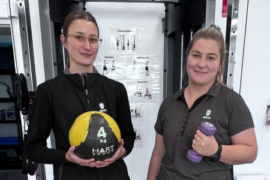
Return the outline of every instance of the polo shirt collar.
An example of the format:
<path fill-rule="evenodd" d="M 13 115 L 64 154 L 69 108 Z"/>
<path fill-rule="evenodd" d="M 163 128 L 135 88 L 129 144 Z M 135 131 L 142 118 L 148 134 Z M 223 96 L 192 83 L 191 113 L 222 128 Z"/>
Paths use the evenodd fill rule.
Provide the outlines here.
<path fill-rule="evenodd" d="M 184 89 L 187 87 L 188 83 L 186 83 L 181 90 L 180 90 L 173 95 L 173 99 L 183 99 L 184 95 Z"/>
<path fill-rule="evenodd" d="M 216 97 L 218 94 L 220 90 L 222 85 L 216 81 L 215 82 L 208 92 L 208 93 L 205 94 L 208 95 Z"/>
<path fill-rule="evenodd" d="M 218 94 L 222 85 L 216 81 L 215 82 L 210 89 L 205 95 L 214 96 L 215 98 Z M 184 97 L 184 90 L 188 85 L 188 83 L 186 83 L 181 90 L 177 92 L 173 95 L 173 99 L 183 99 Z"/>

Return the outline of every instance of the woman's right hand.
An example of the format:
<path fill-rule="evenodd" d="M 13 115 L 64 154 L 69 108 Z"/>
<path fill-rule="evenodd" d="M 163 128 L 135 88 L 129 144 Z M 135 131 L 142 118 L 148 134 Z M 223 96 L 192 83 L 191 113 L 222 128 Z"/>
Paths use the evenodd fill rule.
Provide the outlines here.
<path fill-rule="evenodd" d="M 96 167 L 97 165 L 97 163 L 96 163 L 94 158 L 86 160 L 87 159 L 83 159 L 79 157 L 74 153 L 75 148 L 73 145 L 72 148 L 71 146 L 65 156 L 68 161 L 75 163 L 81 166 Z"/>

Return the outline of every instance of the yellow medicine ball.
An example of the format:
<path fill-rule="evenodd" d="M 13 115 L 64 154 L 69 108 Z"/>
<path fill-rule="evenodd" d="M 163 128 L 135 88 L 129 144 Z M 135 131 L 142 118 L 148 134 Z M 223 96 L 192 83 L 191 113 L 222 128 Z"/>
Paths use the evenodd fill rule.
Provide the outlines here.
<path fill-rule="evenodd" d="M 85 159 L 89 159 L 93 158 L 97 161 L 102 161 L 113 156 L 117 150 L 120 143 L 121 137 L 120 129 L 114 119 L 105 113 L 100 112 L 96 111 L 90 111 L 85 113 L 84 113 L 77 117 L 69 132 L 69 141 L 71 146 L 75 146 L 75 154 L 81 158 Z"/>

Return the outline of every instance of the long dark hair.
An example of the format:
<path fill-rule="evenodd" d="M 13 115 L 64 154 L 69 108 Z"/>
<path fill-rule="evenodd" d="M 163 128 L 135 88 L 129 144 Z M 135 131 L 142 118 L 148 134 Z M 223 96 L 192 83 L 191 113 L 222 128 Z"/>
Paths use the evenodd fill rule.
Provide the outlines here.
<path fill-rule="evenodd" d="M 66 34 L 68 34 L 69 27 L 70 25 L 74 20 L 81 19 L 94 23 L 96 25 L 98 32 L 98 37 L 99 35 L 99 28 L 95 18 L 90 12 L 80 11 L 73 11 L 67 16 L 64 22 L 63 29 L 63 34 L 66 38 L 67 37 Z M 65 48 L 65 51 L 66 63 L 69 68 L 70 64 L 70 63 L 68 51 Z"/>

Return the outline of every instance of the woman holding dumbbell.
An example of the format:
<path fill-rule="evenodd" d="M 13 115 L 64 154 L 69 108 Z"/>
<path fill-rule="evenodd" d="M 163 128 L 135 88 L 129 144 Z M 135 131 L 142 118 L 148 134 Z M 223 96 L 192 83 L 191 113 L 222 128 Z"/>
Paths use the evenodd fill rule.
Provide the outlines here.
<path fill-rule="evenodd" d="M 186 72 L 188 76 L 188 83 L 181 90 L 164 100 L 160 108 L 155 126 L 156 134 L 155 146 L 152 154 L 148 174 L 148 180 L 189 180 L 193 179 L 208 180 L 231 180 L 231 165 L 251 163 L 256 159 L 257 153 L 257 145 L 253 121 L 252 117 L 249 110 L 241 96 L 222 84 L 222 77 L 224 69 L 225 49 L 225 45 L 222 33 L 217 26 L 213 25 L 199 30 L 194 36 L 187 50 Z M 203 121 L 208 126 L 215 126 L 215 133 L 205 134 L 201 125 Z M 187 152 L 191 149 L 199 155 L 203 156 L 201 160 L 196 162 L 195 158 L 187 156 Z"/>

